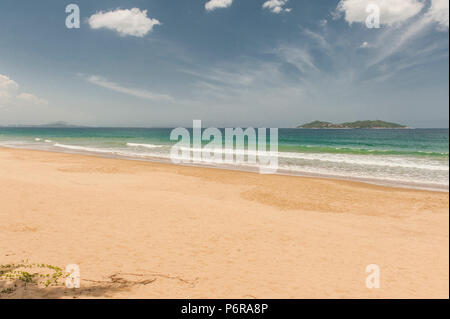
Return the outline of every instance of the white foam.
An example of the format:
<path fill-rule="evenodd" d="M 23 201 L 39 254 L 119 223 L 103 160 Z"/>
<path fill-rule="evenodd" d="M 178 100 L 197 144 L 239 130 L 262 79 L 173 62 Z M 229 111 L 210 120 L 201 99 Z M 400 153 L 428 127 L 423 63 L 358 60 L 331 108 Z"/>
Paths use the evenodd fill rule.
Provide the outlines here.
<path fill-rule="evenodd" d="M 434 170 L 449 171 L 449 166 L 444 163 L 431 160 L 425 160 L 419 163 L 415 157 L 410 159 L 403 157 L 386 156 L 376 155 L 371 156 L 365 155 L 343 154 L 315 153 L 304 153 L 282 152 L 275 153 L 268 151 L 265 155 L 274 156 L 278 155 L 278 158 L 301 160 L 313 160 L 323 162 L 347 164 L 365 166 L 369 165 L 372 166 L 400 168 L 411 168 L 429 170 Z M 250 150 L 244 150 L 220 149 L 216 151 L 223 155 L 232 153 L 236 155 L 244 155 L 257 156 L 259 152 Z M 195 152 L 200 152 L 203 149 L 196 148 L 190 148 L 180 147 L 180 149 Z M 203 148 L 204 152 L 214 152 L 214 149 Z"/>
<path fill-rule="evenodd" d="M 332 176 L 343 178 L 370 179 L 395 183 L 395 181 L 406 183 L 424 183 L 448 187 L 448 162 L 419 158 L 407 158 L 403 157 L 344 154 L 293 153 L 285 152 L 278 152 L 280 171 L 290 172 L 292 174 L 312 174 Z M 248 163 L 245 157 L 243 161 L 234 161 L 230 162 L 201 159 L 196 161 L 191 161 L 191 151 L 198 151 L 202 149 L 182 148 L 189 151 L 187 158 L 183 158 L 183 153 L 177 158 L 172 158 L 170 152 L 170 145 L 160 145 L 133 143 L 126 143 L 130 147 L 137 147 L 136 149 L 128 148 L 103 148 L 55 143 L 54 147 L 62 148 L 75 151 L 108 154 L 143 159 L 179 160 L 183 163 L 190 163 L 200 165 L 211 165 L 222 167 L 241 167 L 258 168 L 259 163 Z M 257 155 L 257 152 L 245 150 L 236 151 L 228 149 L 218 149 L 223 154 L 235 153 L 233 154 Z M 155 150 L 146 152 L 138 147 Z M 274 156 L 272 152 L 267 152 L 265 156 Z M 212 152 L 215 150 L 206 148 L 202 150 Z"/>
<path fill-rule="evenodd" d="M 165 146 L 163 145 L 148 144 L 138 143 L 128 143 L 125 145 L 132 147 L 136 147 L 153 148 L 160 148 Z"/>
<path fill-rule="evenodd" d="M 73 145 L 69 145 L 56 143 L 53 146 L 66 149 L 84 152 L 90 152 L 107 154 L 111 154 L 124 156 L 128 157 L 147 158 L 152 158 L 154 157 L 170 159 L 170 153 L 165 154 L 143 153 L 133 152 L 126 150 L 114 149 L 100 148 L 88 147 Z"/>
<path fill-rule="evenodd" d="M 345 178 L 366 179 L 371 180 L 384 181 L 393 184 L 397 182 L 408 183 L 425 184 L 448 187 L 449 186 L 448 179 L 441 179 L 435 180 L 430 176 L 423 176 L 417 177 L 409 176 L 406 174 L 403 175 L 399 173 L 392 175 L 390 173 L 378 172 L 379 173 L 371 172 L 370 173 L 363 171 L 340 171 L 333 169 L 310 167 L 302 167 L 287 165 L 279 165 L 279 170 L 293 173 L 304 174 L 323 175 L 332 177 Z"/>
<path fill-rule="evenodd" d="M 280 152 L 278 157 L 290 159 L 311 160 L 316 160 L 324 162 L 332 162 L 366 166 L 367 165 L 385 167 L 412 168 L 431 170 L 436 170 L 449 171 L 449 166 L 432 160 L 424 161 L 422 163 L 418 163 L 416 158 L 410 159 L 404 157 L 384 156 L 376 155 L 378 156 L 340 154 L 308 153 L 298 153 Z"/>
<path fill-rule="evenodd" d="M 106 149 L 95 148 L 91 147 L 87 147 L 72 145 L 68 145 L 56 143 L 53 146 L 61 148 L 69 149 L 73 150 L 86 151 L 90 152 L 107 153 L 115 153 L 115 151 Z"/>

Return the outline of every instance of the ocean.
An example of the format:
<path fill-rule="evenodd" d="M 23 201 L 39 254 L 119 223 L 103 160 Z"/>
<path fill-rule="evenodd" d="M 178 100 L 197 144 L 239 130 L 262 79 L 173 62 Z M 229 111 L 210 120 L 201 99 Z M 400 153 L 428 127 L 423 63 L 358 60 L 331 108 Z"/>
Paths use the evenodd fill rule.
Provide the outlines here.
<path fill-rule="evenodd" d="M 414 188 L 448 191 L 449 187 L 449 129 L 381 129 L 377 130 L 361 129 L 312 129 L 279 129 L 278 153 L 279 169 L 278 173 L 283 174 L 357 180 L 375 184 Z M 171 128 L 82 128 L 0 127 L 0 147 L 25 148 L 74 153 L 96 154 L 100 156 L 117 157 L 140 160 L 159 161 L 170 161 L 170 151 L 175 142 L 170 140 Z M 242 163 L 218 165 L 229 169 L 256 170 L 256 167 Z M 194 165 L 212 166 L 211 164 L 199 162 Z"/>

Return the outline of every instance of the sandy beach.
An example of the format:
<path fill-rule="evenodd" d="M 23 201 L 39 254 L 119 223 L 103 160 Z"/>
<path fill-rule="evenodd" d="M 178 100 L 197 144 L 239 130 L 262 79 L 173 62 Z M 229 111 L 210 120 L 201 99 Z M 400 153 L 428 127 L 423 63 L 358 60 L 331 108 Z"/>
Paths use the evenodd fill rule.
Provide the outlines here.
<path fill-rule="evenodd" d="M 69 264 L 79 264 L 81 275 L 81 288 L 72 290 L 59 286 L 41 287 L 33 284 L 17 283 L 14 287 L 7 279 L 0 279 L 0 298 L 309 298 L 449 298 L 449 193 L 392 188 L 346 181 L 271 175 L 115 159 L 39 151 L 0 148 L 0 265 L 28 262 L 49 264 L 64 268 Z M 381 272 L 380 289 L 366 288 L 366 267 L 370 264 L 378 264 Z"/>

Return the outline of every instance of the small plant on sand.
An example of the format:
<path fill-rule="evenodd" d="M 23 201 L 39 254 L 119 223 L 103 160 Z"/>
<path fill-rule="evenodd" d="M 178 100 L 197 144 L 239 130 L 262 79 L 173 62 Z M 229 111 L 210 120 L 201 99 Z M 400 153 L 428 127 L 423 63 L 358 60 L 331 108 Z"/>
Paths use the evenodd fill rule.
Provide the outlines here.
<path fill-rule="evenodd" d="M 9 294 L 14 292 L 14 288 L 13 287 L 9 287 L 9 288 L 4 289 L 0 291 L 0 294 Z"/>
<path fill-rule="evenodd" d="M 29 263 L 28 260 L 23 260 L 21 263 L 0 265 L 0 280 L 6 281 L 6 283 L 10 286 L 0 291 L 0 294 L 8 294 L 13 292 L 20 285 L 33 285 L 43 289 L 52 286 L 64 286 L 64 281 L 70 274 L 64 274 L 62 268 L 47 264 Z"/>

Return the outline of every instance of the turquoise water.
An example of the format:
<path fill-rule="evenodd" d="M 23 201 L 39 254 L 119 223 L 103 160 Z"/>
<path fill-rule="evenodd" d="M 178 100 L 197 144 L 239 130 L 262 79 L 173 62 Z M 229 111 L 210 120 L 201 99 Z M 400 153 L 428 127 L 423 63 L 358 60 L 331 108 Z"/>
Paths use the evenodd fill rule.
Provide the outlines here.
<path fill-rule="evenodd" d="M 448 190 L 449 180 L 449 129 L 367 130 L 325 130 L 279 129 L 278 151 L 279 173 L 298 175 L 309 175 L 353 179 L 382 184 Z M 68 152 L 85 153 L 141 159 L 170 161 L 170 149 L 175 142 L 169 140 L 172 129 L 116 128 L 0 128 L 0 146 L 29 148 Z M 234 163 L 234 165 L 226 164 L 227 168 L 252 169 L 245 163 Z"/>

